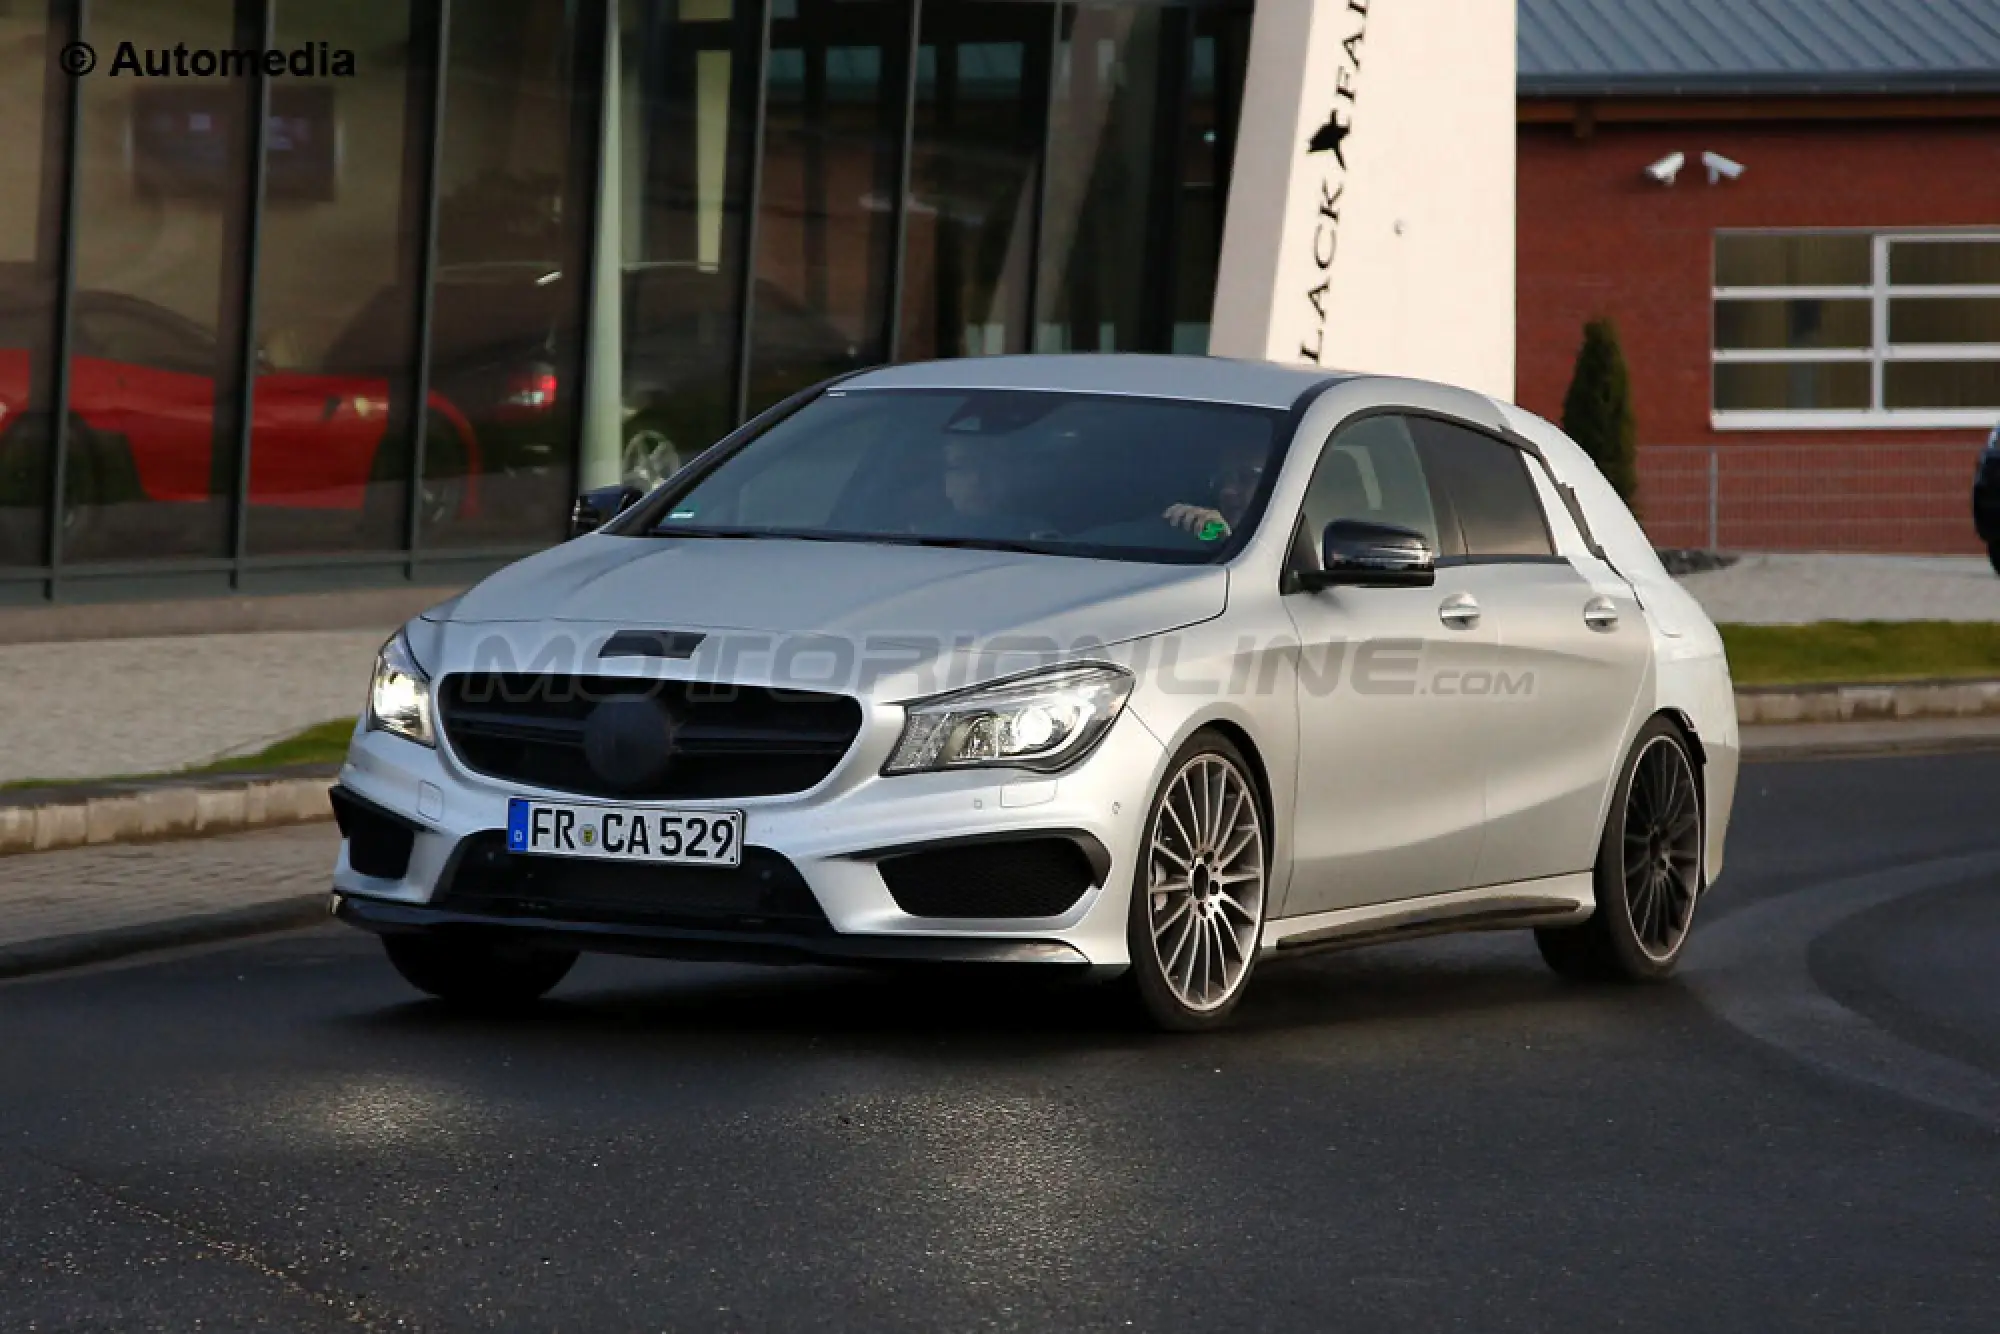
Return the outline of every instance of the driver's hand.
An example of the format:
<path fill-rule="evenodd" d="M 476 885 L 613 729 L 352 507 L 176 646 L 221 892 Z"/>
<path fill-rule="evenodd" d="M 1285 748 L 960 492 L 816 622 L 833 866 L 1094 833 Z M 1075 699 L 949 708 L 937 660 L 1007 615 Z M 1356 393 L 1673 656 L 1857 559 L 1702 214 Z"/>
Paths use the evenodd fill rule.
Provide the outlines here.
<path fill-rule="evenodd" d="M 1169 507 L 1162 516 L 1167 523 L 1198 536 L 1208 525 L 1220 523 L 1224 537 L 1229 533 L 1229 526 L 1220 512 L 1212 508 L 1186 504 L 1176 504 Z"/>

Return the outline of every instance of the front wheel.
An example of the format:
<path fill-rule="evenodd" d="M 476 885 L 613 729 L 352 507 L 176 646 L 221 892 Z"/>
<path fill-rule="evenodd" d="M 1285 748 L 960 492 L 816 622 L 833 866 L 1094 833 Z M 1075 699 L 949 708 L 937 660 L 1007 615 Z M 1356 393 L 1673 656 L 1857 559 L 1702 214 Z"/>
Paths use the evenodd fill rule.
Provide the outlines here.
<path fill-rule="evenodd" d="M 1704 833 L 1699 777 L 1680 729 L 1662 718 L 1643 727 L 1634 743 L 1607 814 L 1594 873 L 1595 913 L 1579 925 L 1536 930 L 1536 940 L 1544 960 L 1560 975 L 1578 981 L 1657 981 L 1672 975 L 1688 936 L 1702 884 Z"/>
<path fill-rule="evenodd" d="M 1130 986 L 1148 1019 L 1165 1030 L 1197 1031 L 1220 1026 L 1239 1001 L 1256 963 L 1266 908 L 1268 842 L 1260 794 L 1252 769 L 1236 746 L 1219 733 L 1203 732 L 1190 739 L 1175 756 L 1150 809 L 1141 861 L 1136 871 L 1127 931 L 1131 960 Z"/>
<path fill-rule="evenodd" d="M 628 424 L 620 456 L 621 481 L 642 492 L 649 492 L 680 469 L 682 461 L 679 449 L 662 425 L 640 418 Z"/>
<path fill-rule="evenodd" d="M 402 977 L 419 990 L 460 1007 L 480 1009 L 501 1009 L 527 1005 L 543 996 L 563 980 L 578 959 L 577 952 L 480 941 L 455 940 L 421 935 L 387 935 L 381 939 L 389 960 Z"/>
<path fill-rule="evenodd" d="M 1992 542 L 1987 545 L 1989 562 L 1996 574 L 2000 574 L 2000 542 Z"/>

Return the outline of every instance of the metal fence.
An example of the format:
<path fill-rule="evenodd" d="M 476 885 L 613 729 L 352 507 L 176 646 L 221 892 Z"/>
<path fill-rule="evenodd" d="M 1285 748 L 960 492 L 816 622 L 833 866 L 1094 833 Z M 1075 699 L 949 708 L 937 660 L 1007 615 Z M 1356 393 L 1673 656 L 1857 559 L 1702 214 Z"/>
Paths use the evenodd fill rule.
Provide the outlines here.
<path fill-rule="evenodd" d="M 1652 540 L 1661 547 L 1740 551 L 1814 551 L 1925 554 L 1971 554 L 1982 550 L 1971 525 L 1970 491 L 1980 447 L 1977 443 L 1881 443 L 1771 444 L 1749 443 L 1708 446 L 1643 446 L 1638 453 L 1640 519 Z"/>

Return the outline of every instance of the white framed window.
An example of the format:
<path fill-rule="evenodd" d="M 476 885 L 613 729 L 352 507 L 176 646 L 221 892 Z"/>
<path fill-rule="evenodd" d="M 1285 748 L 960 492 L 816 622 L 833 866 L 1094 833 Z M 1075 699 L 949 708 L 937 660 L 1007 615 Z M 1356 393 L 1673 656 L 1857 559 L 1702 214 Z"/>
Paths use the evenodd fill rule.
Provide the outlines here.
<path fill-rule="evenodd" d="M 1718 231 L 1713 241 L 1711 421 L 1717 429 L 1992 426 L 2000 416 L 2000 230 L 1903 233 L 1848 231 Z"/>

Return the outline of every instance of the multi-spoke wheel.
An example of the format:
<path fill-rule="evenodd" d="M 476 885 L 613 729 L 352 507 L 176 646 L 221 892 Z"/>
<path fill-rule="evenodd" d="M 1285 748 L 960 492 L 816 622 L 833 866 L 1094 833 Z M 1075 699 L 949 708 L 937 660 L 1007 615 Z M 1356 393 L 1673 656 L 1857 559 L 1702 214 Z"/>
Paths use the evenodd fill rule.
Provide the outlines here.
<path fill-rule="evenodd" d="M 1197 1029 L 1218 1024 L 1239 999 L 1256 959 L 1265 910 L 1267 875 L 1267 841 L 1260 796 L 1250 767 L 1228 739 L 1204 732 L 1191 740 L 1176 757 L 1150 811 L 1142 860 L 1135 877 L 1129 934 L 1133 963 L 1131 979 L 1150 1017 L 1164 1028 Z"/>
<path fill-rule="evenodd" d="M 1595 872 L 1596 912 L 1578 926 L 1540 930 L 1535 934 L 1544 958 L 1559 974 L 1585 980 L 1656 980 L 1672 973 L 1688 935 L 1703 880 L 1703 824 L 1699 777 L 1681 732 L 1669 722 L 1655 719 L 1637 737 L 1608 813 Z"/>
<path fill-rule="evenodd" d="M 672 440 L 660 430 L 643 425 L 631 428 L 621 450 L 621 480 L 640 491 L 649 491 L 677 471 L 680 465 L 679 452 Z"/>

